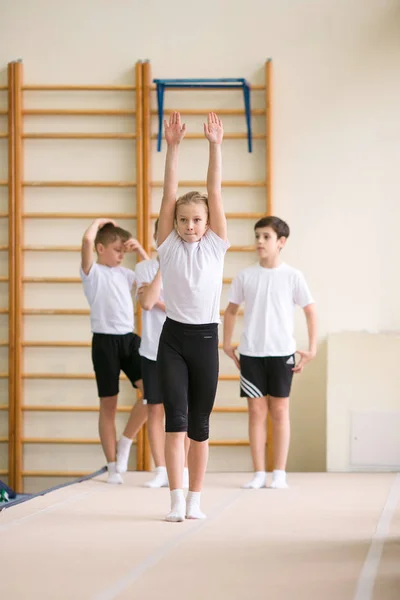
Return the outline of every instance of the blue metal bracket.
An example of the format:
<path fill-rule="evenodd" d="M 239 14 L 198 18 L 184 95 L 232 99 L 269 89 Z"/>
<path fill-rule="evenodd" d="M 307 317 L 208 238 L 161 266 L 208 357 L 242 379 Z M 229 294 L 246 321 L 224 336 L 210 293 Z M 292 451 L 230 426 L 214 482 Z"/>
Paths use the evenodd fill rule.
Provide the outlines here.
<path fill-rule="evenodd" d="M 250 88 L 250 84 L 243 78 L 219 78 L 217 79 L 153 79 L 156 86 L 158 110 L 158 134 L 157 151 L 161 151 L 163 122 L 164 118 L 164 89 L 184 88 L 215 89 L 221 89 L 225 88 L 230 89 L 238 88 L 243 90 L 245 111 L 247 129 L 248 151 L 252 153 L 252 138 L 251 115 Z"/>

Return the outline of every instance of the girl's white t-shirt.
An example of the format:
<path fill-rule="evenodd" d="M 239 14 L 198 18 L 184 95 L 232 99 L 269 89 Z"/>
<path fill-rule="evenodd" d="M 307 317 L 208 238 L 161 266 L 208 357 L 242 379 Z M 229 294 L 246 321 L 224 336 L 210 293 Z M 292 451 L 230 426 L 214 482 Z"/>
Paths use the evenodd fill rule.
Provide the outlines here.
<path fill-rule="evenodd" d="M 175 321 L 190 324 L 220 323 L 220 301 L 222 286 L 224 259 L 225 254 L 230 245 L 228 241 L 224 241 L 209 228 L 202 238 L 197 242 L 188 243 L 183 240 L 174 229 L 158 248 L 159 257 L 164 288 L 164 295 L 167 317 Z"/>

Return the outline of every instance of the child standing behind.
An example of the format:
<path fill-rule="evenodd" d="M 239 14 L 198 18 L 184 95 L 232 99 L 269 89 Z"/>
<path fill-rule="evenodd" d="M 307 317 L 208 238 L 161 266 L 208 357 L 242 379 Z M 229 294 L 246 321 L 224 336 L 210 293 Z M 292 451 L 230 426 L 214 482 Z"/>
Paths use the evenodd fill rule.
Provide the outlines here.
<path fill-rule="evenodd" d="M 166 310 L 164 301 L 160 267 L 158 258 L 142 261 L 137 265 L 135 270 L 139 301 L 143 310 L 142 317 L 142 337 L 139 352 L 141 356 L 144 392 L 148 409 L 148 420 L 147 424 L 150 448 L 155 466 L 155 475 L 153 479 L 145 483 L 145 487 L 156 488 L 165 487 L 169 485 L 165 459 L 165 434 L 164 419 L 165 413 L 158 378 L 156 361 L 160 337 L 166 317 Z M 185 453 L 186 459 L 183 477 L 183 487 L 187 488 L 189 484 L 187 457 L 189 441 L 186 437 L 185 442 Z M 158 218 L 155 224 L 154 238 L 156 241 L 158 228 Z"/>
<path fill-rule="evenodd" d="M 288 225 L 278 217 L 265 217 L 255 224 L 255 236 L 259 262 L 241 271 L 232 283 L 229 300 L 224 319 L 224 350 L 240 370 L 240 396 L 248 398 L 250 446 L 255 473 L 252 480 L 243 487 L 257 489 L 266 486 L 265 448 L 266 444 L 266 425 L 268 410 L 271 416 L 273 431 L 274 468 L 271 488 L 286 488 L 286 465 L 290 439 L 289 398 L 293 374 L 301 372 L 306 364 L 315 357 L 317 346 L 317 330 L 315 305 L 305 279 L 301 272 L 281 262 L 280 255 L 290 233 Z M 295 304 L 303 309 L 308 326 L 309 346 L 308 351 L 296 351 L 301 358 L 297 365 L 295 360 L 296 344 L 293 334 Z M 244 327 L 239 346 L 240 358 L 236 354 L 231 342 L 238 309 L 245 302 Z"/>
<path fill-rule="evenodd" d="M 117 226 L 115 222 L 108 219 L 97 219 L 92 223 L 83 236 L 80 275 L 83 283 L 84 291 L 90 307 L 92 338 L 92 358 L 100 401 L 99 428 L 100 441 L 107 461 L 108 475 L 108 483 L 117 484 L 124 483 L 120 474 L 127 470 L 129 454 L 133 440 L 147 418 L 147 408 L 140 400 L 133 406 L 129 419 L 117 448 L 115 422 L 119 385 L 120 370 L 124 372 L 134 387 L 143 392 L 139 351 L 140 339 L 134 332 L 134 309 L 131 291 L 135 281 L 135 272 L 120 265 L 126 252 L 135 252 L 141 257 L 147 259 L 147 255 L 137 240 L 133 239 L 130 233 Z"/>

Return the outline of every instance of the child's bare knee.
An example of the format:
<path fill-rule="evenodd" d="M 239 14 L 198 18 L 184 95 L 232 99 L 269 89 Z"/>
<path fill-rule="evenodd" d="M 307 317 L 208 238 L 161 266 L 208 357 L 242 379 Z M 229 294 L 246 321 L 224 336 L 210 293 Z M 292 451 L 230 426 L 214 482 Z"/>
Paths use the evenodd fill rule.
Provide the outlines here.
<path fill-rule="evenodd" d="M 116 413 L 117 403 L 117 396 L 110 396 L 112 397 L 108 397 L 102 398 L 100 400 L 100 412 L 103 414 L 108 414 L 113 415 Z"/>

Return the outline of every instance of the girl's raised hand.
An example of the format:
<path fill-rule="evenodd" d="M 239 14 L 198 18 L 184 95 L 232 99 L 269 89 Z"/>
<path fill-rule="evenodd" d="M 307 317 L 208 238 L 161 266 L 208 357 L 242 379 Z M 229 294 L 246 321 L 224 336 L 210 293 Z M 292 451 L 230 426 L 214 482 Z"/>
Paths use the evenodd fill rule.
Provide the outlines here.
<path fill-rule="evenodd" d="M 165 135 L 166 141 L 168 145 L 178 145 L 182 140 L 185 134 L 186 130 L 186 125 L 181 123 L 181 117 L 179 112 L 173 112 L 170 116 L 168 124 L 166 120 L 164 120 L 165 131 Z"/>
<path fill-rule="evenodd" d="M 223 127 L 222 122 L 216 114 L 212 112 L 208 116 L 208 123 L 204 125 L 204 132 L 205 136 L 211 144 L 212 143 L 217 144 L 221 144 L 223 139 Z"/>

